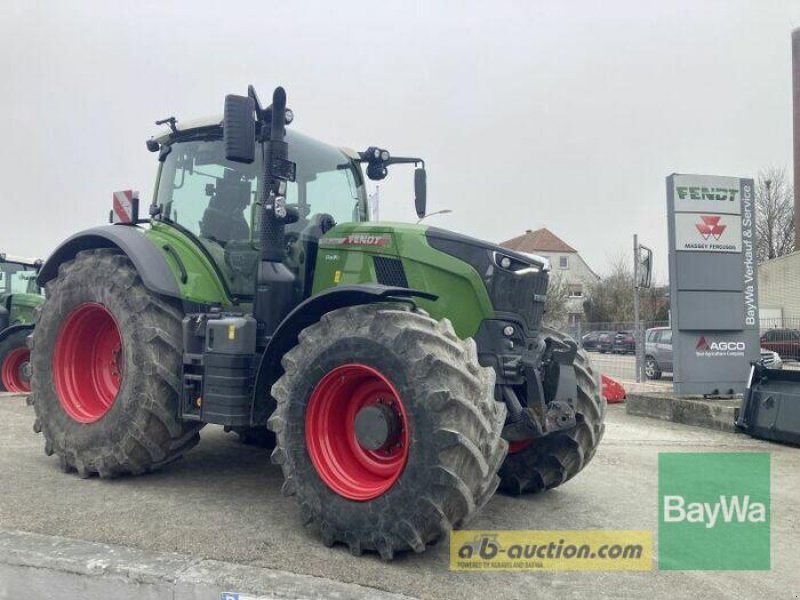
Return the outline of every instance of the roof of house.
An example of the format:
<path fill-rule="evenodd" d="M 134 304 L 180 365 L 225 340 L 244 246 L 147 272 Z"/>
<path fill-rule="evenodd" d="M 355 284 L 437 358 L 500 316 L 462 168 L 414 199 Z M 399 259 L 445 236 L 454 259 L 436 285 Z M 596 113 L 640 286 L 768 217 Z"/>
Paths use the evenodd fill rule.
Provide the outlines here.
<path fill-rule="evenodd" d="M 501 246 L 514 250 L 527 253 L 546 252 L 577 253 L 577 250 L 558 237 L 546 228 L 542 228 L 535 230 L 526 230 L 525 234 L 500 243 Z"/>

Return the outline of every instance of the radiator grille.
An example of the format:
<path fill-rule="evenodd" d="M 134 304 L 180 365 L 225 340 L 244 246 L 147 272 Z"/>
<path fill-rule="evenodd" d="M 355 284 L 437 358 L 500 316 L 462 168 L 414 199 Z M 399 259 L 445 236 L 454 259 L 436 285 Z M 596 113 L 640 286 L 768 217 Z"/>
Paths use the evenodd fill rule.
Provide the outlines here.
<path fill-rule="evenodd" d="M 376 274 L 377 282 L 383 285 L 399 287 L 408 287 L 408 283 L 404 269 L 401 260 L 393 258 L 378 256 L 373 256 L 374 265 Z"/>

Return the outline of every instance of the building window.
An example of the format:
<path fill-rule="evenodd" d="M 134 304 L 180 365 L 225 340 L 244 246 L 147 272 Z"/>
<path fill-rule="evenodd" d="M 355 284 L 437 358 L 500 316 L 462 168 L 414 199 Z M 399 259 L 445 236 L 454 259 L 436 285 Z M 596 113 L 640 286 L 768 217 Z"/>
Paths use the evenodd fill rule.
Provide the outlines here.
<path fill-rule="evenodd" d="M 568 269 L 569 267 L 568 256 L 560 256 L 559 259 L 559 267 L 562 269 Z"/>
<path fill-rule="evenodd" d="M 568 290 L 570 298 L 582 298 L 583 294 L 582 285 L 575 284 L 569 286 L 569 290 Z"/>

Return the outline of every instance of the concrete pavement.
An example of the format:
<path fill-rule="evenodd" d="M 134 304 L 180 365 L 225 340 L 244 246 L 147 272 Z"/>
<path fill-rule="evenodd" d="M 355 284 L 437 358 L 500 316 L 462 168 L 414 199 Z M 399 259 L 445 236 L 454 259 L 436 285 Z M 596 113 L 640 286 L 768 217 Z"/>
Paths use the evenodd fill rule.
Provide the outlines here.
<path fill-rule="evenodd" d="M 626 415 L 623 406 L 610 406 L 606 438 L 591 465 L 570 483 L 543 495 L 515 498 L 497 495 L 470 526 L 476 529 L 657 529 L 657 456 L 663 451 L 768 451 L 772 453 L 772 572 L 749 572 L 539 573 L 495 573 L 449 572 L 447 542 L 418 555 L 408 554 L 388 564 L 374 556 L 352 557 L 344 547 L 324 548 L 314 531 L 301 527 L 293 499 L 280 495 L 281 472 L 269 463 L 266 451 L 240 445 L 235 437 L 210 426 L 202 431 L 202 442 L 182 460 L 155 474 L 107 481 L 95 478 L 84 480 L 60 472 L 56 458 L 44 456 L 41 436 L 32 433 L 32 410 L 21 397 L 0 395 L 0 531 L 25 532 L 128 547 L 138 551 L 176 553 L 193 560 L 202 559 L 311 576 L 422 598 L 485 598 L 487 593 L 506 599 L 544 597 L 657 598 L 792 597 L 800 592 L 800 556 L 796 550 L 797 529 L 800 524 L 800 450 L 740 436 Z"/>

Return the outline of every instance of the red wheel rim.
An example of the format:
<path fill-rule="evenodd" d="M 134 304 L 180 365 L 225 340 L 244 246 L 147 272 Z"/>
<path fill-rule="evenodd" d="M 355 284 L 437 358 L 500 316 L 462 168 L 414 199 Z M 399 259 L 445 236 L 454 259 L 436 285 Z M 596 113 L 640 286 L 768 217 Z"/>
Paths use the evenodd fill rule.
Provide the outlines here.
<path fill-rule="evenodd" d="M 515 441 L 509 441 L 508 452 L 509 454 L 513 454 L 521 451 L 533 444 L 534 440 L 530 439 Z"/>
<path fill-rule="evenodd" d="M 30 391 L 30 385 L 28 380 L 24 375 L 24 367 L 30 360 L 30 351 L 24 347 L 19 347 L 11 351 L 6 357 L 0 370 L 0 375 L 3 385 L 7 391 L 17 393 Z"/>
<path fill-rule="evenodd" d="M 343 497 L 357 501 L 368 501 L 385 493 L 397 481 L 407 462 L 409 445 L 409 429 L 406 411 L 394 386 L 376 369 L 360 364 L 348 364 L 333 369 L 318 382 L 309 400 L 305 421 L 305 435 L 308 452 L 316 471 L 329 488 Z M 375 404 L 388 405 L 394 412 L 401 429 L 396 443 L 384 450 L 369 450 L 361 447 L 356 436 L 355 427 L 356 414 L 363 408 Z"/>
<path fill-rule="evenodd" d="M 69 416 L 81 423 L 91 423 L 99 420 L 110 410 L 117 396 L 123 376 L 123 362 L 121 338 L 118 326 L 112 315 L 104 306 L 94 303 L 85 303 L 73 310 L 66 318 L 57 338 L 53 361 L 53 369 L 56 391 L 62 407 Z"/>

